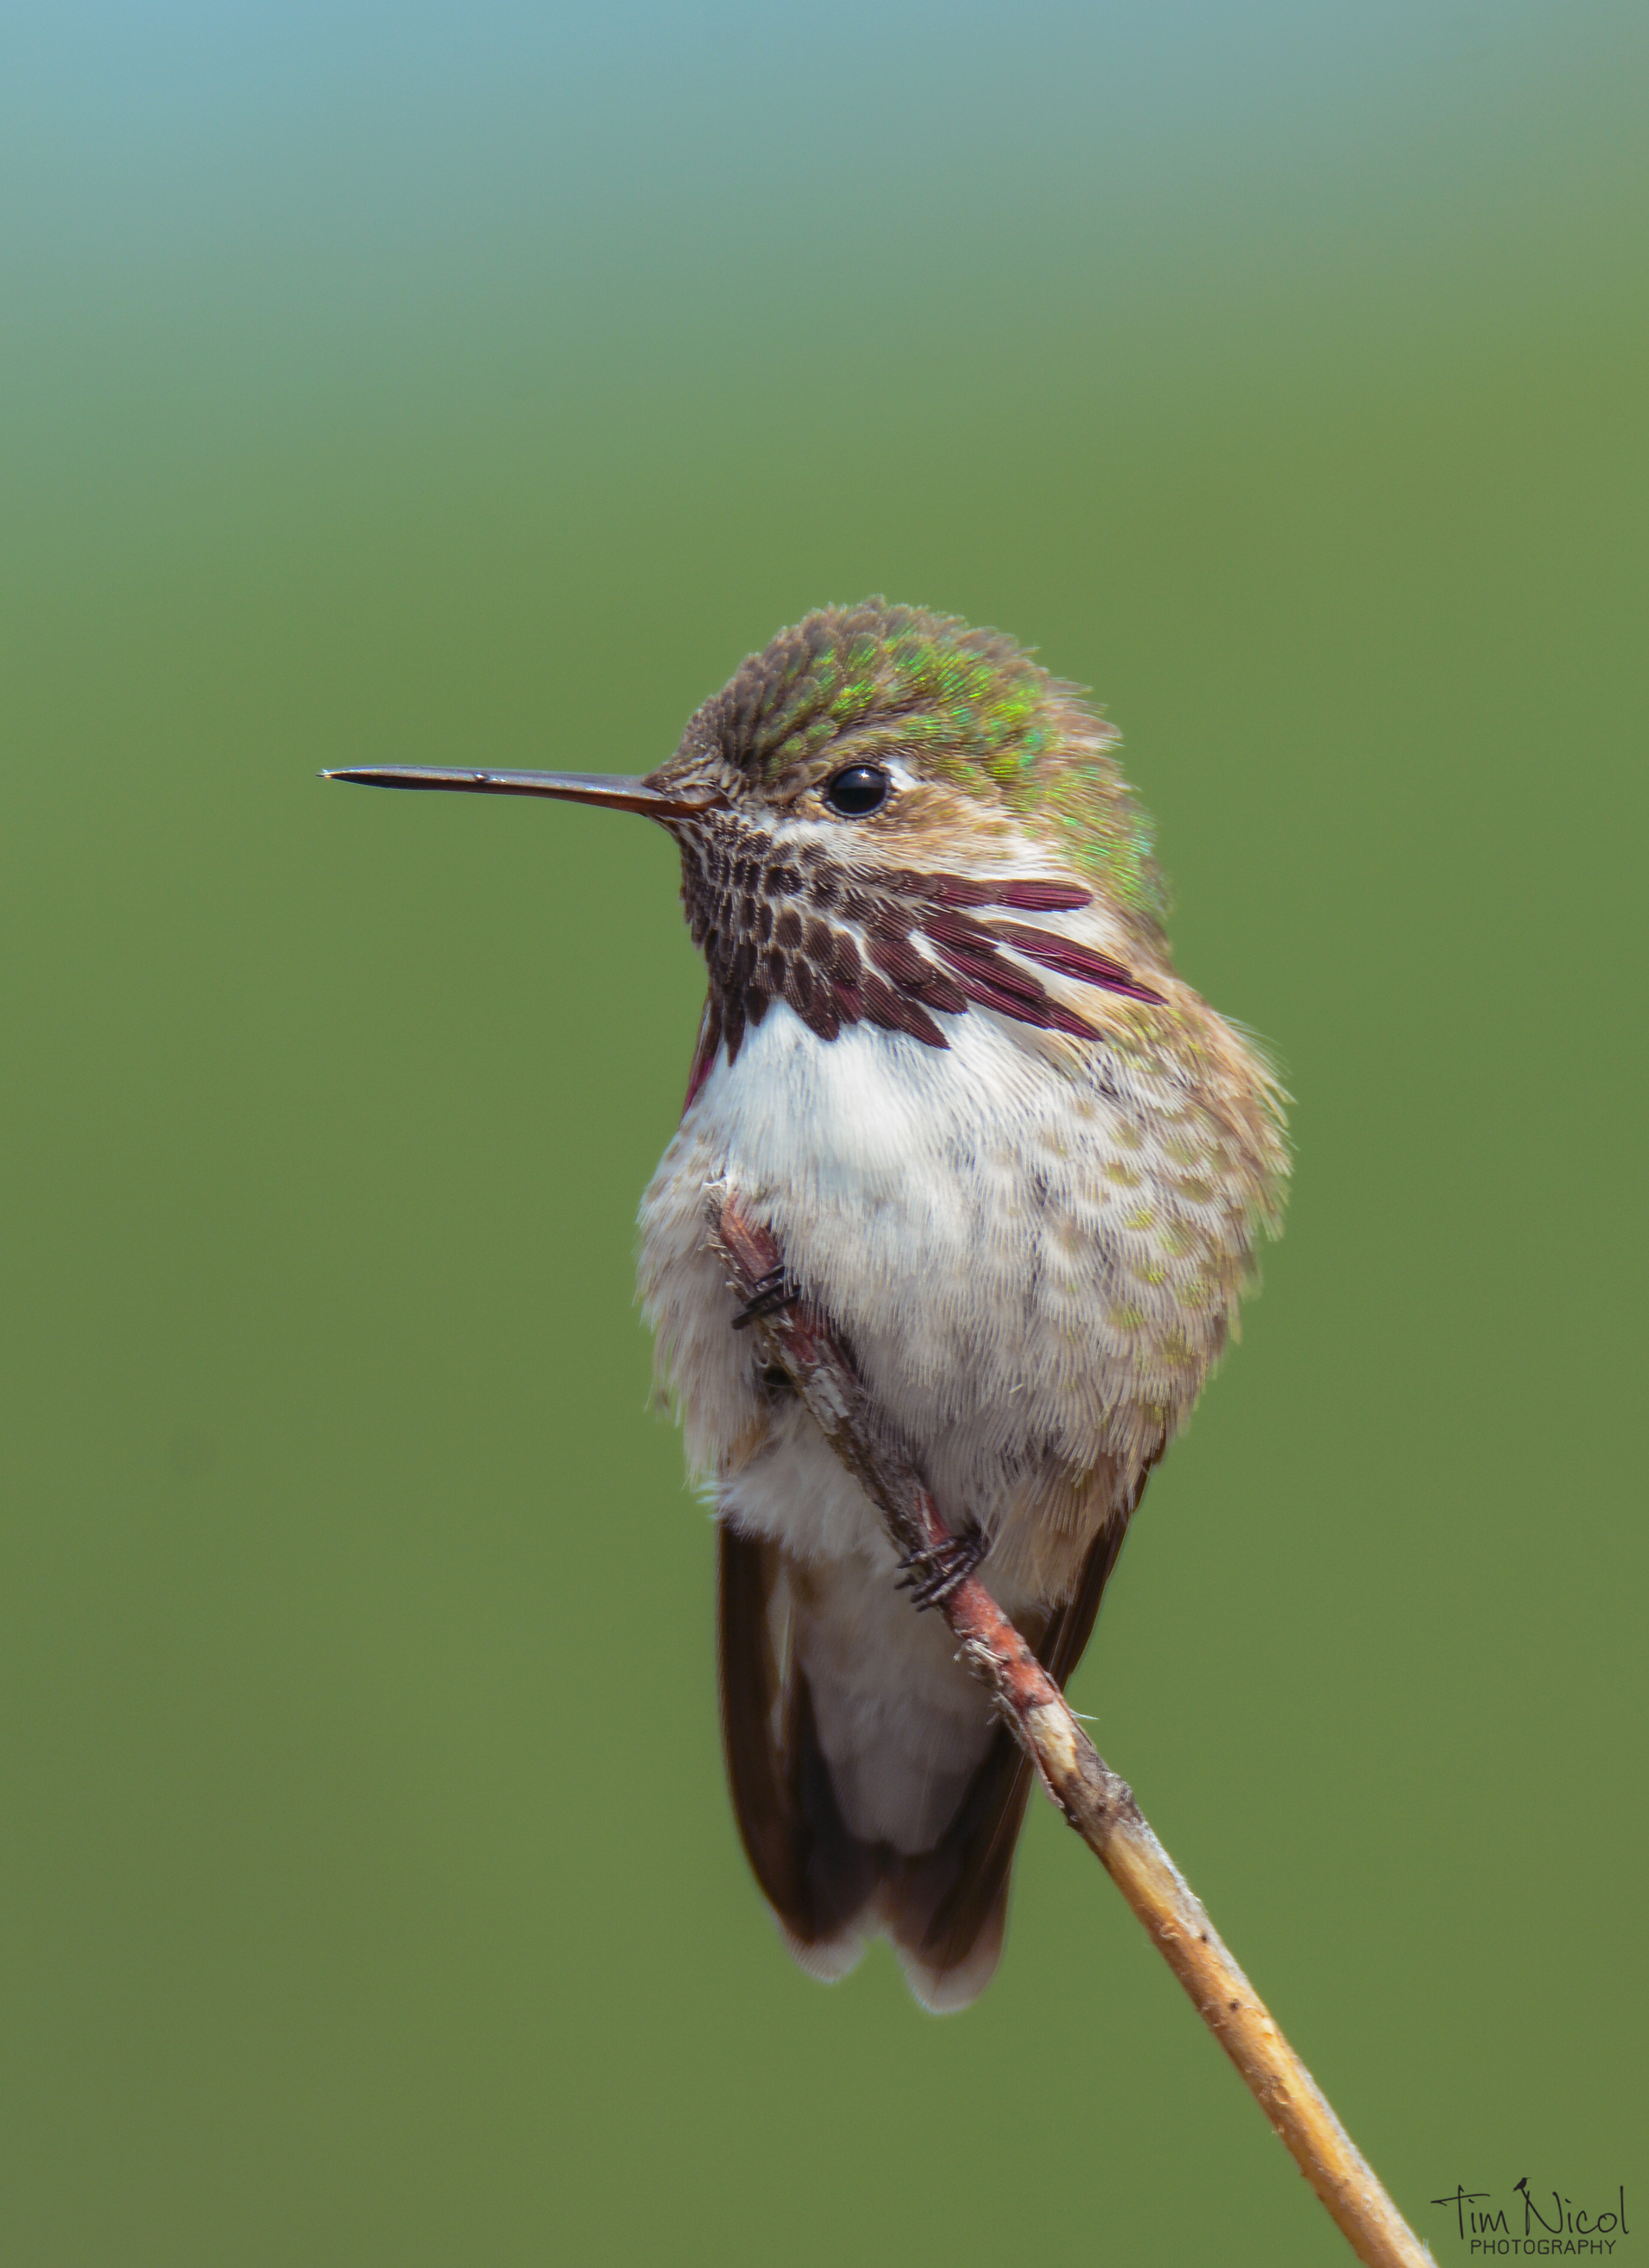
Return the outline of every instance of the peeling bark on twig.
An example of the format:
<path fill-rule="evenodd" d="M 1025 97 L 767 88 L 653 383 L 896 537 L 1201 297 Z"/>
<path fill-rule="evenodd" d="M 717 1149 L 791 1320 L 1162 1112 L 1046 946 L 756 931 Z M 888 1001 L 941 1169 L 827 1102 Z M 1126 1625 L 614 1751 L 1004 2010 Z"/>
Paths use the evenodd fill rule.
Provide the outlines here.
<path fill-rule="evenodd" d="M 967 1576 L 938 1602 L 969 1670 L 988 1687 L 1052 1800 L 1102 1862 L 1360 2260 L 1373 2268 L 1424 2268 L 1432 2257 L 1413 2234 L 1212 1927 L 1208 1917 L 1144 1819 L 1129 1786 L 1101 1757 L 1034 1653 L 975 1576 Z M 888 1438 L 828 1322 L 799 1298 L 775 1305 L 772 1287 L 784 1284 L 784 1257 L 773 1238 L 723 1188 L 713 1192 L 712 1236 L 741 1300 L 761 1302 L 747 1318 L 772 1359 L 786 1371 L 821 1430 L 881 1513 L 890 1536 L 916 1567 L 932 1566 L 955 1538 L 903 1447 Z"/>

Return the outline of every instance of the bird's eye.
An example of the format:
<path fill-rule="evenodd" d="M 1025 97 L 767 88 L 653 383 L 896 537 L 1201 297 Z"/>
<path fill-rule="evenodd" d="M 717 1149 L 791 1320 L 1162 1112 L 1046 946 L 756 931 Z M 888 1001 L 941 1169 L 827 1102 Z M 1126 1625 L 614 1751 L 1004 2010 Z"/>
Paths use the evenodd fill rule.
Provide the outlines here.
<path fill-rule="evenodd" d="M 828 807 L 839 815 L 855 820 L 868 815 L 880 809 L 887 799 L 891 784 L 889 774 L 879 766 L 856 763 L 841 770 L 828 782 L 823 799 Z"/>

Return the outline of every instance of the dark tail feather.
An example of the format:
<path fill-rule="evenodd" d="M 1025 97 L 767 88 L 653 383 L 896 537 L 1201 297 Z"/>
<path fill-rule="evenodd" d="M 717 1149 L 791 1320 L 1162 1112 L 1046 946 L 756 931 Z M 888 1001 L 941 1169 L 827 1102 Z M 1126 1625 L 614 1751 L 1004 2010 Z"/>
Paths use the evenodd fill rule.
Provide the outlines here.
<path fill-rule="evenodd" d="M 816 1734 L 807 1681 L 796 1663 L 780 1664 L 775 1646 L 782 1557 L 775 1545 L 746 1536 L 725 1521 L 718 1523 L 719 1666 L 724 1748 L 735 1818 L 753 1870 L 800 1964 L 827 1981 L 845 1975 L 878 1927 L 893 1938 L 916 1997 L 935 2013 L 961 2007 L 976 1997 L 995 1969 L 1003 1937 L 1012 1858 L 1031 1784 L 1031 1768 L 1005 1727 L 999 1727 L 943 1836 L 931 1850 L 911 1858 L 857 1838 L 844 1824 Z M 1034 1644 L 1039 1659 L 1062 1688 L 1082 1656 L 1127 1528 L 1131 1506 L 1095 1538 L 1072 1600 L 1054 1611 Z"/>
<path fill-rule="evenodd" d="M 773 1609 L 783 1561 L 776 1545 L 746 1536 L 725 1521 L 718 1524 L 719 1680 L 724 1751 L 736 1822 L 755 1876 L 803 1966 L 827 1980 L 846 1973 L 862 1951 L 865 1932 L 852 1927 L 874 1896 L 879 1872 L 877 1850 L 853 1837 L 841 1817 L 826 1762 L 819 1747 L 806 1681 L 797 1669 L 785 1678 L 776 1655 Z"/>

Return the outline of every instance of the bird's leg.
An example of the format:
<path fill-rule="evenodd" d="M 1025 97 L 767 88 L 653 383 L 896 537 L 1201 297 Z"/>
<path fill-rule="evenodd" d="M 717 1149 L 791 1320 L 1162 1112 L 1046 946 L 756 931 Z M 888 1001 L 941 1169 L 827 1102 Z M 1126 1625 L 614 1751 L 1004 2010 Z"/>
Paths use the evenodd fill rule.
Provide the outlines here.
<path fill-rule="evenodd" d="M 799 1288 L 790 1282 L 784 1268 L 780 1266 L 769 1271 L 758 1280 L 750 1296 L 733 1320 L 732 1327 L 734 1330 L 744 1330 L 762 1317 L 795 1304 L 800 1296 Z"/>
<path fill-rule="evenodd" d="M 974 1528 L 937 1542 L 928 1549 L 901 1559 L 897 1565 L 906 1572 L 895 1587 L 911 1592 L 913 1604 L 919 1612 L 940 1605 L 970 1579 L 988 1555 L 990 1543 L 981 1528 Z"/>

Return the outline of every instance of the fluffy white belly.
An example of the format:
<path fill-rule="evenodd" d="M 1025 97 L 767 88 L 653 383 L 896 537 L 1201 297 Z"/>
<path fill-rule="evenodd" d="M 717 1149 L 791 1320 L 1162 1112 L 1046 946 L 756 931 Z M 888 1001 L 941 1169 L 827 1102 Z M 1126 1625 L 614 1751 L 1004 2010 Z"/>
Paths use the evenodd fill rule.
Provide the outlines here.
<path fill-rule="evenodd" d="M 923 1467 L 953 1525 L 977 1523 L 995 1538 L 990 1578 L 1009 1604 L 1064 1593 L 1093 1535 L 1193 1398 L 1225 1326 L 1232 1228 L 1218 1192 L 1191 1171 L 1210 1140 L 1189 1084 L 1159 1064 L 1139 1067 L 1109 1049 L 1080 1051 L 981 1012 L 946 1020 L 946 1051 L 861 1022 L 827 1044 L 780 1004 L 747 1037 L 735 1064 L 718 1059 L 660 1164 L 642 1206 L 641 1287 L 659 1338 L 660 1373 L 681 1404 L 691 1455 L 725 1511 L 807 1560 L 886 1552 L 872 1511 L 798 1407 L 764 1390 L 749 1336 L 731 1331 L 735 1304 L 707 1241 L 708 1189 L 725 1182 L 777 1237 L 793 1278 L 845 1331 L 870 1394 Z"/>

